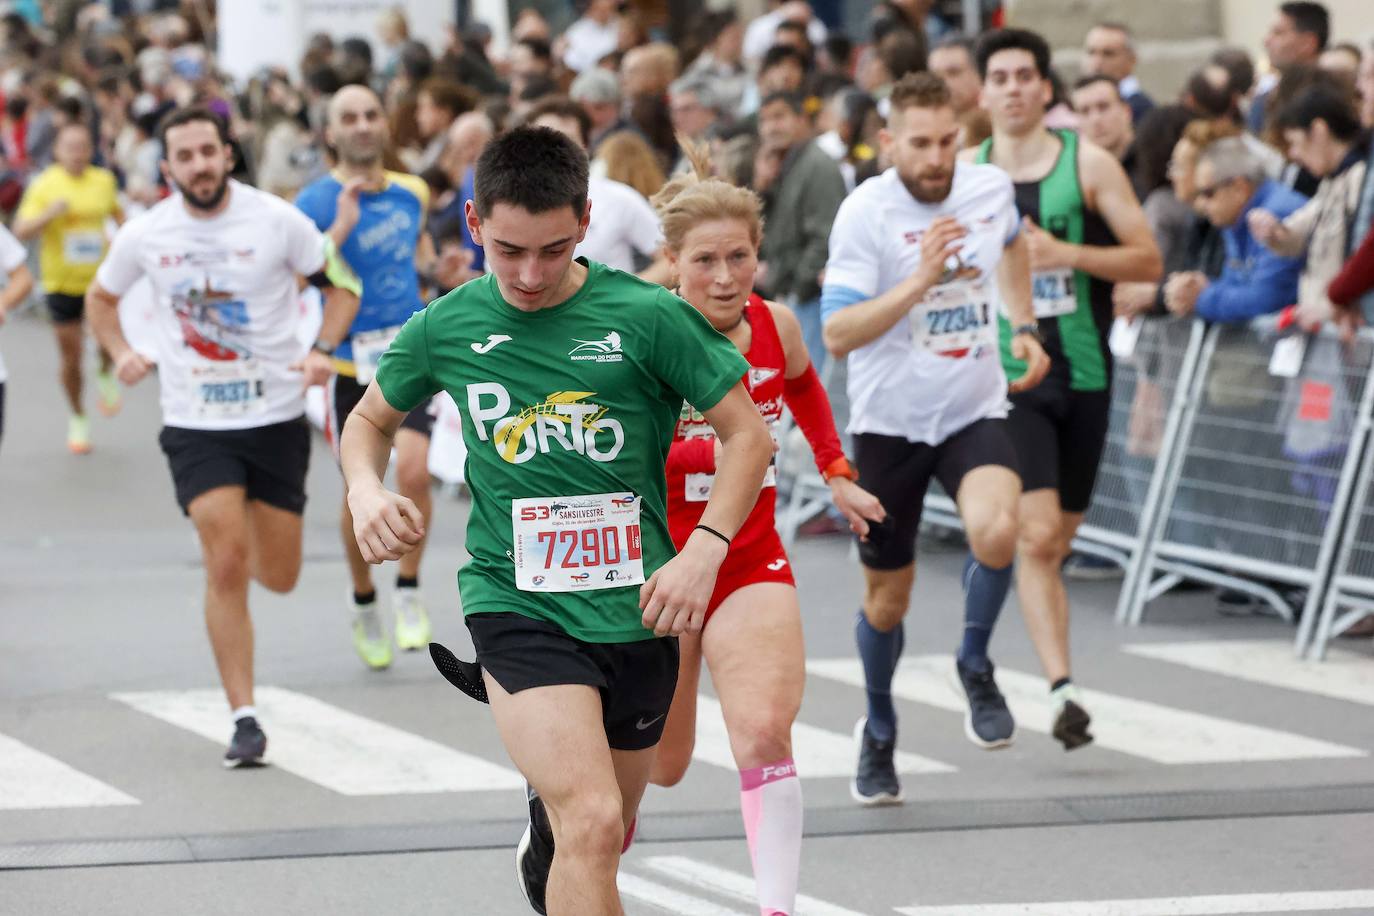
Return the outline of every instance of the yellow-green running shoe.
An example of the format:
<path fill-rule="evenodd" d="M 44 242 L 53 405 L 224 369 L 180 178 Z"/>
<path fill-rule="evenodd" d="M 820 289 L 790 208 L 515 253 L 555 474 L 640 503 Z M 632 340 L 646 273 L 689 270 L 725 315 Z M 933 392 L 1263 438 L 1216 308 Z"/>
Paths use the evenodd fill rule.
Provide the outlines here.
<path fill-rule="evenodd" d="M 82 455 L 90 453 L 92 449 L 89 428 L 89 419 L 83 415 L 74 415 L 69 418 L 67 441 L 67 446 L 70 452 L 77 455 Z"/>
<path fill-rule="evenodd" d="M 427 611 L 417 589 L 407 587 L 395 589 L 393 604 L 396 620 L 396 646 L 403 650 L 417 650 L 425 648 L 431 640 L 432 630 Z"/>
<path fill-rule="evenodd" d="M 359 605 L 349 596 L 353 611 L 353 639 L 355 648 L 359 656 L 370 669 L 379 670 L 388 668 L 392 662 L 393 652 L 389 636 L 382 622 L 377 604 Z"/>
<path fill-rule="evenodd" d="M 122 406 L 122 394 L 117 380 L 111 371 L 98 371 L 95 376 L 95 381 L 99 399 L 99 408 L 103 416 L 111 417 L 119 413 Z"/>

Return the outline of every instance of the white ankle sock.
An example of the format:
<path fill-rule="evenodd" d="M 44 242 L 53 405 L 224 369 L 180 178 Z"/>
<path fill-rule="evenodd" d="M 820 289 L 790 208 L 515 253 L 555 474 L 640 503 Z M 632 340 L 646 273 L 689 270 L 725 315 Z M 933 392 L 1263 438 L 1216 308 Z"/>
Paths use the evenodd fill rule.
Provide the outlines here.
<path fill-rule="evenodd" d="M 257 717 L 257 711 L 255 707 L 251 705 L 246 705 L 234 709 L 231 714 L 235 724 L 239 720 L 246 717 Z"/>

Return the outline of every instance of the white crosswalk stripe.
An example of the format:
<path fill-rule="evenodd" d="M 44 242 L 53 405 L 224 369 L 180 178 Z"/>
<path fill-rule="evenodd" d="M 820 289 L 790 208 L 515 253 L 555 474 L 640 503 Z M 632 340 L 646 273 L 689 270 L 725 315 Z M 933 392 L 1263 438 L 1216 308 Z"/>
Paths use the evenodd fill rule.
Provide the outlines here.
<path fill-rule="evenodd" d="M 137 805 L 138 800 L 90 776 L 7 735 L 0 734 L 0 809 L 11 810 Z"/>
<path fill-rule="evenodd" d="M 269 741 L 267 760 L 277 767 L 346 796 L 503 790 L 523 787 L 524 781 L 518 772 L 405 731 L 347 711 L 307 695 L 272 687 L 257 687 L 255 697 Z M 231 734 L 222 691 L 207 689 L 114 694 L 113 698 L 157 718 L 223 745 Z"/>
<path fill-rule="evenodd" d="M 645 903 L 658 910 L 678 916 L 747 916 L 746 912 L 728 908 L 626 872 L 622 870 L 617 876 L 617 884 L 622 896 Z"/>
<path fill-rule="evenodd" d="M 906 916 L 1220 916 L 1226 914 L 1290 913 L 1353 910 L 1374 911 L 1374 890 L 1262 893 L 1163 898 L 1049 902 L 1044 903 L 920 906 L 900 907 L 895 911 Z"/>
<path fill-rule="evenodd" d="M 655 856 L 638 863 L 664 876 L 703 890 L 713 892 L 748 903 L 756 901 L 756 888 L 754 879 L 705 862 L 682 856 Z M 797 894 L 795 916 L 864 916 L 864 914 L 802 894 Z"/>
<path fill-rule="evenodd" d="M 1368 756 L 1366 751 L 1282 731 L 1242 723 L 1095 690 L 1079 688 L 1084 706 L 1095 716 L 1092 730 L 1098 746 L 1165 764 L 1190 764 Z M 962 713 L 967 709 L 950 656 L 917 656 L 903 660 L 893 680 L 892 694 L 902 699 Z M 1048 734 L 1052 725 L 1043 678 L 1000 667 L 996 677 L 1020 728 Z M 809 660 L 809 673 L 862 688 L 864 681 L 861 663 L 857 659 Z"/>
<path fill-rule="evenodd" d="M 277 688 L 258 689 L 258 704 L 269 735 L 268 760 L 280 768 L 345 796 L 442 792 L 506 791 L 524 785 L 514 768 L 348 711 L 316 698 Z M 1093 729 L 1099 746 L 1165 765 L 1368 757 L 1371 751 L 1093 689 L 1081 689 L 1084 705 L 1095 715 Z M 1326 663 L 1312 664 L 1295 659 L 1283 642 L 1247 640 L 1134 644 L 1122 649 L 1133 656 L 1314 696 L 1374 706 L 1374 670 L 1364 655 L 1334 650 Z M 0 810 L 139 805 L 139 800 L 11 737 L 0 734 Z M 114 694 L 113 699 L 223 746 L 231 732 L 220 690 L 198 689 Z M 930 655 L 905 658 L 894 679 L 894 696 L 963 715 L 966 702 L 948 656 Z M 851 778 L 856 760 L 852 736 L 799 721 L 793 729 L 794 755 L 802 778 Z M 1047 734 L 1052 725 L 1042 677 L 1002 667 L 997 677 L 1021 729 Z M 699 698 L 695 760 L 733 772 L 735 767 L 719 701 L 704 694 Z M 810 676 L 863 689 L 862 665 L 856 658 L 808 659 Z M 953 764 L 899 750 L 895 765 L 905 775 L 934 775 L 955 772 Z"/>
<path fill-rule="evenodd" d="M 851 736 L 796 722 L 793 727 L 793 756 L 800 778 L 827 777 L 849 777 L 853 775 L 857 752 Z M 730 750 L 728 735 L 719 701 L 704 694 L 698 697 L 698 714 L 694 758 L 715 766 L 735 770 L 736 766 Z M 916 754 L 898 751 L 893 760 L 899 772 L 928 775 L 953 772 L 956 767 Z"/>
<path fill-rule="evenodd" d="M 1296 658 L 1288 641 L 1246 641 L 1159 643 L 1145 643 L 1123 646 L 1123 651 L 1140 657 L 1168 662 L 1243 680 L 1361 704 L 1374 706 L 1374 668 L 1368 655 L 1332 649 L 1324 662 L 1317 664 Z"/>

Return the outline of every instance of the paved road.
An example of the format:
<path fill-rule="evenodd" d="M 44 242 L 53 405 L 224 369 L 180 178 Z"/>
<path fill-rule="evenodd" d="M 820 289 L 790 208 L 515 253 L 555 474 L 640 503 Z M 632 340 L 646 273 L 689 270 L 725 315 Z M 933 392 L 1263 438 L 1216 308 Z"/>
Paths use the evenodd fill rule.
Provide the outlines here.
<path fill-rule="evenodd" d="M 47 327 L 27 316 L 0 331 L 11 377 L 0 465 L 0 914 L 435 913 L 520 914 L 510 850 L 521 829 L 518 782 L 484 710 L 447 688 L 421 653 L 402 656 L 389 672 L 367 672 L 351 652 L 335 517 L 341 482 L 321 444 L 310 477 L 304 574 L 290 597 L 253 592 L 262 708 L 275 767 L 226 773 L 217 764 L 229 731 L 199 613 L 201 578 L 193 533 L 177 511 L 160 451 L 155 386 L 137 388 L 120 418 L 93 421 L 94 455 L 68 457 Z M 1374 912 L 1374 764 L 1374 650 L 1346 645 L 1319 669 L 1291 660 L 1289 627 L 1267 618 L 1221 618 L 1208 596 L 1184 595 L 1161 600 L 1144 628 L 1129 631 L 1113 624 L 1114 583 L 1074 585 L 1076 673 L 1098 718 L 1098 745 L 1067 755 L 1045 733 L 1044 687 L 1015 606 L 1009 607 L 992 649 L 1022 729 L 1014 748 L 987 754 L 965 741 L 949 653 L 959 637 L 958 553 L 934 548 L 925 552 L 898 685 L 907 806 L 862 812 L 849 801 L 850 731 L 862 705 L 851 634 L 859 577 L 844 541 L 820 538 L 795 549 L 812 675 L 795 740 L 808 803 L 803 914 L 1129 914 Z M 708 682 L 697 762 L 681 787 L 649 792 L 640 840 L 626 860 L 624 886 L 632 913 L 748 914 L 748 861 L 736 810 L 737 777 L 711 724 Z M 441 500 L 422 577 L 440 641 L 469 653 L 452 574 L 462 559 L 463 501 Z"/>

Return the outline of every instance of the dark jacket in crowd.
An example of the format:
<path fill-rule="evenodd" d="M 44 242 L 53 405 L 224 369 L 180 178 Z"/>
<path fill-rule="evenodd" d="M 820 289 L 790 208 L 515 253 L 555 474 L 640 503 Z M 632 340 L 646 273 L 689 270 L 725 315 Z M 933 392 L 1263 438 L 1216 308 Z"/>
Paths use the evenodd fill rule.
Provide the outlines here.
<path fill-rule="evenodd" d="M 780 175 L 764 196 L 765 227 L 760 256 L 767 263 L 766 294 L 775 299 L 795 298 L 799 303 L 817 300 L 820 294 L 819 277 L 827 261 L 829 236 L 836 213 L 846 194 L 844 179 L 836 163 L 812 140 L 791 149 L 784 160 Z"/>

